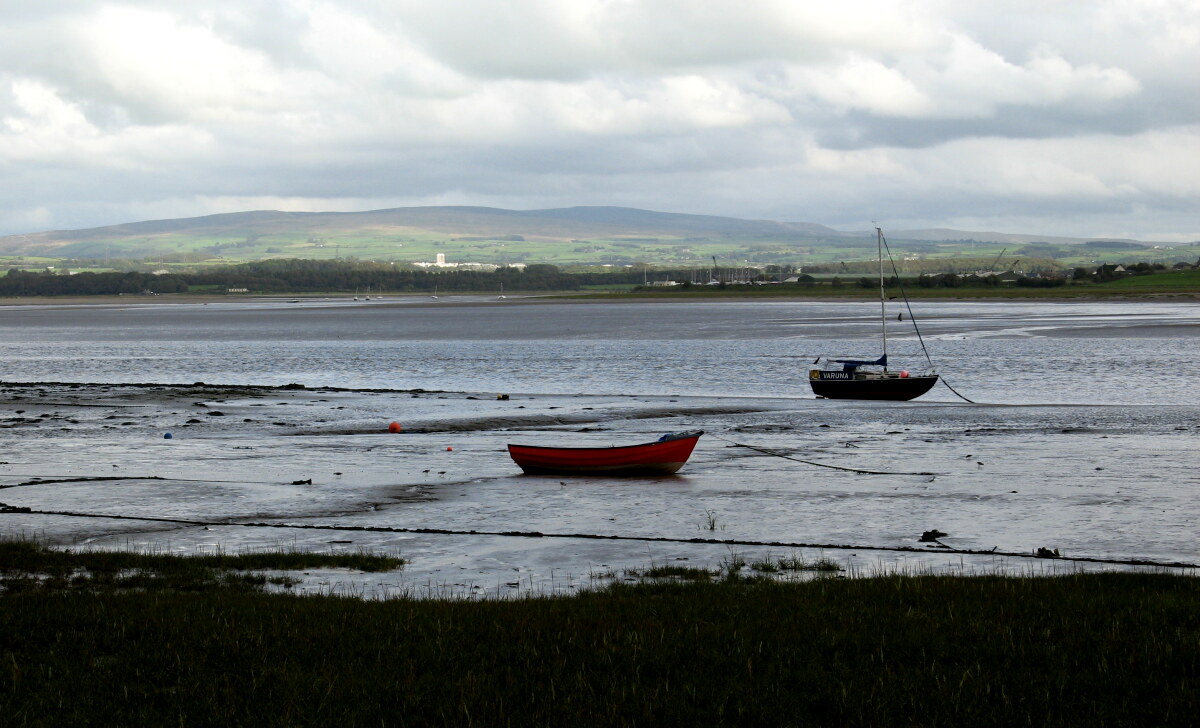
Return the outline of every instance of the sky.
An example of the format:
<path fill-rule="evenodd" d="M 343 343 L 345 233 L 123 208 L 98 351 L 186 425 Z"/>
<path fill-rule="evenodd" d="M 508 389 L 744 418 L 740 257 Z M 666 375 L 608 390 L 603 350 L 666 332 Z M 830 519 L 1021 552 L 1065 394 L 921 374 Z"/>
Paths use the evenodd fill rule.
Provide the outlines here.
<path fill-rule="evenodd" d="M 826 2 L 801 0 L 162 0 L 0 0 L 0 235 L 249 210 L 350 211 L 421 205 L 481 205 L 515 209 L 616 205 L 663 211 L 819 223 L 846 230 L 946 227 L 968 230 L 1181 242 L 1200 240 L 1200 3 L 1196 0 L 945 0 Z"/>

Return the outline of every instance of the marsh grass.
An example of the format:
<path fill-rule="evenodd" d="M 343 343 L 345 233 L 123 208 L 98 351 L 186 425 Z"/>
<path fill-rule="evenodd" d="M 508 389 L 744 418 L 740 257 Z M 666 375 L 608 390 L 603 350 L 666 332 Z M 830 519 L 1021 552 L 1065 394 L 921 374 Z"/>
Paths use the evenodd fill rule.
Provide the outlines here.
<path fill-rule="evenodd" d="M 766 573 L 776 573 L 780 571 L 779 563 L 771 558 L 770 553 L 765 556 L 749 563 L 749 568 L 755 572 Z"/>
<path fill-rule="evenodd" d="M 232 555 L 223 553 L 189 556 L 171 554 L 93 551 L 69 551 L 52 549 L 28 540 L 0 540 L 0 593 L 38 589 L 50 591 L 69 589 L 167 589 L 190 591 L 224 588 L 263 589 L 267 584 L 288 587 L 298 583 L 297 579 L 286 574 L 268 575 L 260 572 L 294 572 L 318 568 L 335 568 L 369 572 L 397 570 L 404 565 L 403 559 L 364 552 L 322 554 L 290 550 L 267 551 Z"/>
<path fill-rule="evenodd" d="M 823 557 L 813 560 L 807 560 L 803 556 L 794 554 L 788 557 L 780 558 L 774 563 L 778 570 L 789 571 L 841 572 L 844 568 L 831 559 Z"/>
<path fill-rule="evenodd" d="M 641 571 L 639 575 L 644 579 L 653 580 L 661 580 L 665 579 L 689 582 L 707 582 L 713 580 L 713 572 L 705 568 L 670 564 L 672 565 L 654 565 Z"/>
<path fill-rule="evenodd" d="M 723 557 L 719 565 L 719 571 L 724 579 L 736 579 L 740 574 L 742 569 L 746 567 L 748 562 L 742 553 L 733 548 L 729 548 L 727 555 Z"/>
<path fill-rule="evenodd" d="M 564 598 L 366 601 L 334 596 L 302 597 L 228 589 L 197 591 L 32 591 L 0 595 L 0 703 L 6 725 L 591 725 L 944 725 L 1185 725 L 1200 715 L 1200 579 L 1154 574 L 1110 573 L 1045 578 L 901 576 L 788 583 L 735 581 L 621 584 Z"/>

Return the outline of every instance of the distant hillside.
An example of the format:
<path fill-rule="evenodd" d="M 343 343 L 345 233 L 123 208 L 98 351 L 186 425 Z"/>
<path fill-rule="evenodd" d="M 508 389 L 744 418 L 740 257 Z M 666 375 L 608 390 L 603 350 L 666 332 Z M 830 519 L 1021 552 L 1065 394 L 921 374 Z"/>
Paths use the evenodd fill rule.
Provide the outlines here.
<path fill-rule="evenodd" d="M 940 242 L 945 241 L 962 241 L 966 240 L 978 242 L 1009 244 L 1026 244 L 1045 243 L 1057 245 L 1075 245 L 1098 240 L 1102 241 L 1127 243 L 1136 246 L 1147 246 L 1152 244 L 1128 239 L 1114 238 L 1083 238 L 991 232 L 978 232 L 939 228 L 900 230 L 885 233 L 889 239 L 893 238 L 914 241 Z"/>
<path fill-rule="evenodd" d="M 322 259 L 349 258 L 405 263 L 432 261 L 440 254 L 449 262 L 629 265 L 640 261 L 658 266 L 709 266 L 715 257 L 719 266 L 786 264 L 807 265 L 873 258 L 874 231 L 844 232 L 817 224 L 661 212 L 621 207 L 580 207 L 520 211 L 483 207 L 443 206 L 398 208 L 358 212 L 302 212 L 256 211 L 138 222 L 89 229 L 52 231 L 0 237 L 0 255 L 74 261 L 73 268 L 128 266 L 133 262 L 196 266 L 278 258 Z M 1145 243 L 937 229 L 887 231 L 889 243 L 898 255 L 915 257 L 994 256 L 1007 250 L 1008 256 L 1094 261 L 1098 254 L 1117 261 L 1145 252 Z M 1159 258 L 1193 255 L 1189 250 L 1159 252 Z M 15 261 L 18 265 L 37 266 L 37 261 Z"/>
<path fill-rule="evenodd" d="M 800 236 L 842 238 L 845 234 L 817 224 L 748 220 L 724 217 L 670 213 L 615 207 L 584 207 L 523 211 L 481 207 L 449 206 L 399 208 L 359 212 L 299 212 L 259 211 L 219 214 L 198 217 L 138 222 L 78 230 L 64 230 L 0 237 L 0 254 L 71 256 L 83 253 L 81 244 L 100 242 L 119 245 L 131 239 L 180 236 L 208 236 L 224 239 L 252 236 L 285 236 L 298 234 L 332 237 L 364 231 L 385 231 L 435 233 L 454 236 L 493 237 L 519 236 L 566 240 L 590 238 L 666 236 L 679 237 L 712 236 L 743 236 L 764 239 L 796 239 Z"/>
<path fill-rule="evenodd" d="M 714 234 L 793 238 L 802 235 L 808 237 L 840 237 L 846 234 L 822 225 L 809 223 L 780 222 L 700 215 L 657 212 L 623 207 L 574 207 L 569 208 L 529 211 L 518 214 L 531 219 L 568 221 L 584 224 L 599 224 L 622 229 L 639 229 L 670 234 Z"/>

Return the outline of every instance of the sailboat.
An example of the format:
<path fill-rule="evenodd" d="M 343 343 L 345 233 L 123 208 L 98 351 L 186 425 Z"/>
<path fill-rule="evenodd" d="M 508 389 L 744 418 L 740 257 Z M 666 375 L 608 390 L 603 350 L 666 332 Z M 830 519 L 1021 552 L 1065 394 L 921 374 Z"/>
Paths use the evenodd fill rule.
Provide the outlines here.
<path fill-rule="evenodd" d="M 939 380 L 938 374 L 931 370 L 915 376 L 906 370 L 895 371 L 888 368 L 886 294 L 883 269 L 883 236 L 881 228 L 876 227 L 879 264 L 879 275 L 881 315 L 882 354 L 877 360 L 843 359 L 826 359 L 827 367 L 819 369 L 815 368 L 809 370 L 809 381 L 813 392 L 818 398 L 906 401 L 919 397 L 929 391 Z"/>

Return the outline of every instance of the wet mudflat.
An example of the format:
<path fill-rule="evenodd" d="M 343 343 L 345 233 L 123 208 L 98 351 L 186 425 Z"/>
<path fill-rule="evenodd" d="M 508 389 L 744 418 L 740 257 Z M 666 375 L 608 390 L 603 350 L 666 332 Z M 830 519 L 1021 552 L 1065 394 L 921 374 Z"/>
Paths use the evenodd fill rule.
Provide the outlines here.
<path fill-rule="evenodd" d="M 159 351 L 160 363 L 114 375 L 109 358 L 92 365 L 78 353 L 112 345 L 113 327 L 80 335 L 78 318 L 47 316 L 37 328 L 19 324 L 31 346 L 9 360 L 10 375 L 0 387 L 0 502 L 31 512 L 0 513 L 0 533 L 71 547 L 193 553 L 281 548 L 386 551 L 409 561 L 402 573 L 309 572 L 296 590 L 384 596 L 397 593 L 483 595 L 573 591 L 662 564 L 708 567 L 782 557 L 830 558 L 851 574 L 903 570 L 955 573 L 1054 573 L 1103 568 L 1147 568 L 1102 561 L 1198 564 L 1195 443 L 1200 421 L 1186 360 L 1196 341 L 1195 312 L 1177 308 L 1133 309 L 1144 326 L 1127 336 L 1128 309 L 1063 308 L 1039 314 L 1055 334 L 1030 333 L 1027 319 L 965 304 L 931 317 L 929 346 L 943 354 L 958 347 L 995 352 L 1002 374 L 974 360 L 950 368 L 956 388 L 987 404 L 967 404 L 941 389 L 911 404 L 817 401 L 806 392 L 800 355 L 829 342 L 825 329 L 800 326 L 831 312 L 766 305 L 720 312 L 720 328 L 668 343 L 643 338 L 653 320 L 627 317 L 627 333 L 595 343 L 587 326 L 615 326 L 613 312 L 580 303 L 537 314 L 581 334 L 523 344 L 513 338 L 426 340 L 421 347 L 354 327 L 361 309 L 347 309 L 343 339 L 291 338 L 265 345 L 234 326 L 237 336 L 194 342 L 186 325 L 167 340 L 129 330 L 124 356 Z M 522 475 L 505 451 L 506 442 L 567 445 L 635 444 L 688 428 L 707 431 L 680 475 L 660 478 L 568 478 Z M 730 338 L 738 315 L 746 325 L 781 312 L 796 323 L 791 338 Z M 508 356 L 496 380 L 524 388 L 441 386 L 486 383 L 485 353 Z M 271 357 L 294 361 L 305 351 L 322 370 L 271 370 Z M 867 313 L 852 306 L 837 313 L 853 329 Z M 52 376 L 74 356 L 78 381 Z M 399 348 L 409 354 L 402 366 L 379 354 Z M 718 392 L 708 397 L 691 383 L 706 377 Z M 1023 558 L 1039 549 L 1058 550 L 1058 559 Z M 161 346 L 196 354 L 167 360 Z M 263 331 L 275 331 L 269 314 L 257 311 Z M 931 543 L 919 538 L 934 528 L 946 535 Z M 330 388 L 328 378 L 369 386 Z M 479 316 L 463 306 L 463 326 Z M 403 423 L 403 433 L 387 433 L 391 421 Z M 569 310 L 588 311 L 586 327 Z M 401 337 L 406 318 L 391 321 Z"/>
<path fill-rule="evenodd" d="M 653 565 L 673 564 L 715 568 L 729 559 L 831 558 L 853 574 L 903 569 L 959 573 L 1045 573 L 1109 567 L 1069 557 L 1195 563 L 1196 487 L 1200 484 L 1190 452 L 1196 437 L 1197 407 L 1004 407 L 940 404 L 872 405 L 811 400 L 515 395 L 502 402 L 483 394 L 51 385 L 0 389 L 0 402 L 21 412 L 6 421 L 8 446 L 0 470 L 0 502 L 37 511 L 119 516 L 123 519 L 37 513 L 3 513 L 4 534 L 29 535 L 58 545 L 190 553 L 288 548 L 327 551 L 364 549 L 398 554 L 410 562 L 402 574 L 310 574 L 300 589 L 381 595 L 402 592 L 486 594 L 577 589 Z M 505 443 L 631 444 L 690 427 L 708 431 L 681 475 L 658 478 L 576 478 L 523 475 L 505 453 Z M 1029 553 L 1058 548 L 1063 560 L 938 553 L 944 549 Z M 808 548 L 686 543 L 694 539 L 811 544 Z M 618 536 L 628 541 L 500 535 L 506 532 Z M 921 534 L 934 528 L 948 534 L 934 543 L 920 543 Z M 897 474 L 877 475 L 820 467 L 810 463 Z M 405 421 L 404 433 L 385 432 L 389 421 Z M 421 534 L 361 528 L 427 530 Z"/>

